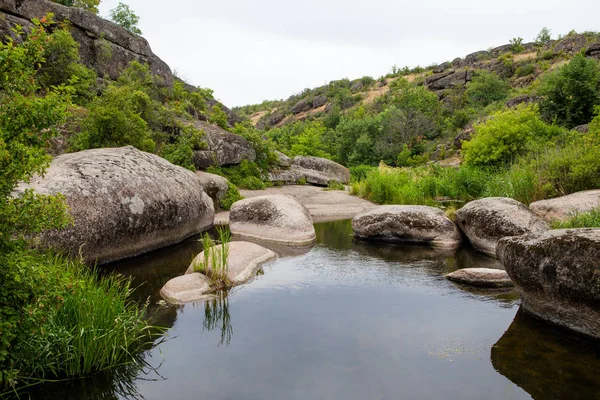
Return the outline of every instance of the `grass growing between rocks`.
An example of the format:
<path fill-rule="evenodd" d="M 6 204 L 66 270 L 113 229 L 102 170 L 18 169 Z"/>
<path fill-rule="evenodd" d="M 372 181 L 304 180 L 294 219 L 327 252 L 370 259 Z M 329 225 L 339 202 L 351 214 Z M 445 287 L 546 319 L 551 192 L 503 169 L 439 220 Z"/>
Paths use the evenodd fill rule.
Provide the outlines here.
<path fill-rule="evenodd" d="M 553 224 L 553 228 L 556 229 L 585 228 L 600 228 L 600 208 L 598 208 L 586 213 L 580 213 L 575 215 L 570 219 L 566 221 L 555 221 Z"/>
<path fill-rule="evenodd" d="M 216 244 L 207 232 L 202 239 L 203 247 L 203 260 L 194 266 L 194 271 L 201 273 L 209 278 L 212 290 L 221 291 L 226 290 L 232 286 L 229 280 L 228 275 L 229 244 L 231 241 L 231 234 L 229 230 L 225 228 L 217 228 L 220 245 Z"/>
<path fill-rule="evenodd" d="M 219 202 L 221 209 L 228 211 L 234 203 L 244 198 L 240 193 L 236 186 L 232 183 L 228 181 L 228 189 L 225 195 Z"/>

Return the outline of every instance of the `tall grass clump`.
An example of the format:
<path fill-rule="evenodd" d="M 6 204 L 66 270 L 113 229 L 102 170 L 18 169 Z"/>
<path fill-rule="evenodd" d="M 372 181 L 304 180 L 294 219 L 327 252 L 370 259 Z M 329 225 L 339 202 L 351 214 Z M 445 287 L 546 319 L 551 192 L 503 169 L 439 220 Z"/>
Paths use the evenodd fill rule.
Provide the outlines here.
<path fill-rule="evenodd" d="M 217 246 L 208 233 L 205 234 L 202 240 L 203 246 L 203 259 L 198 263 L 194 265 L 194 271 L 206 275 L 210 281 L 210 285 L 213 290 L 226 290 L 232 286 L 228 276 L 228 268 L 229 246 L 231 239 L 231 234 L 229 230 L 225 228 L 217 228 L 220 244 Z"/>
<path fill-rule="evenodd" d="M 600 208 L 596 208 L 589 212 L 583 213 L 577 213 L 571 218 L 566 221 L 556 221 L 552 224 L 554 229 L 584 228 L 600 228 Z"/>

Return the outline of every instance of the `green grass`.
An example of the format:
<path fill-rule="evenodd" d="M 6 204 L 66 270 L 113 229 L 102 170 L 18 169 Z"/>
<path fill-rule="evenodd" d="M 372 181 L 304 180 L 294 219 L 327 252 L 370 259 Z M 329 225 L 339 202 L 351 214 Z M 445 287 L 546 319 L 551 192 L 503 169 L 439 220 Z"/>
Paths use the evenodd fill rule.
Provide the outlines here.
<path fill-rule="evenodd" d="M 338 181 L 334 180 L 330 180 L 328 183 L 328 186 L 323 189 L 327 191 L 334 190 L 345 190 L 345 188 L 346 188 L 344 184 Z"/>
<path fill-rule="evenodd" d="M 229 229 L 217 227 L 217 231 L 219 236 L 220 245 L 216 245 L 208 233 L 205 234 L 202 240 L 203 246 L 203 260 L 194 265 L 194 271 L 201 273 L 209 278 L 211 288 L 215 291 L 220 291 L 229 289 L 232 285 L 228 277 L 228 268 L 229 246 L 231 239 L 231 235 Z"/>
<path fill-rule="evenodd" d="M 240 193 L 236 186 L 232 183 L 228 181 L 228 189 L 225 195 L 219 202 L 221 209 L 228 211 L 234 203 L 244 198 Z"/>
<path fill-rule="evenodd" d="M 564 222 L 556 221 L 552 224 L 554 229 L 584 228 L 600 228 L 600 208 L 598 208 L 586 213 L 580 213 L 575 215 L 570 219 Z"/>

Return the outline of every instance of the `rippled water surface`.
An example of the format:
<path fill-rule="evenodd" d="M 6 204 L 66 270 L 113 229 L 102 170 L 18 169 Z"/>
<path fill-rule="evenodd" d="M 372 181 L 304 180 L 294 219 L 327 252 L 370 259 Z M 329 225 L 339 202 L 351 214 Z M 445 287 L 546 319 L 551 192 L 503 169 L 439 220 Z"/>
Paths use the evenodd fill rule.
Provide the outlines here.
<path fill-rule="evenodd" d="M 308 252 L 280 258 L 264 266 L 261 274 L 251 283 L 236 289 L 224 300 L 176 307 L 157 307 L 158 291 L 167 280 L 184 272 L 193 256 L 201 250 L 200 242 L 192 240 L 178 246 L 113 266 L 118 272 L 132 276 L 140 287 L 137 292 L 138 300 L 150 298 L 156 322 L 172 327 L 163 343 L 149 353 L 146 359 L 156 370 L 145 373 L 130 369 L 111 375 L 59 385 L 47 385 L 31 394 L 34 399 L 111 399 L 141 397 L 148 399 L 525 399 L 587 399 L 600 397 L 600 348 L 597 344 L 546 325 L 519 311 L 518 296 L 513 292 L 486 292 L 465 290 L 444 279 L 443 274 L 464 267 L 500 267 L 498 262 L 464 248 L 455 254 L 423 248 L 354 242 L 349 221 L 317 224 L 318 244 Z"/>

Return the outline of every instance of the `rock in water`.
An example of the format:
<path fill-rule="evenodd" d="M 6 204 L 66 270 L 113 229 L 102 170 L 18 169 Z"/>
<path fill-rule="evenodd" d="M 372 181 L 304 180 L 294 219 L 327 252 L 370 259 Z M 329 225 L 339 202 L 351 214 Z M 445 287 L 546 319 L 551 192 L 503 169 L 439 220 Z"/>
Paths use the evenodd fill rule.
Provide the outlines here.
<path fill-rule="evenodd" d="M 228 266 L 228 279 L 234 285 L 239 285 L 245 283 L 254 278 L 257 272 L 263 264 L 277 258 L 277 254 L 270 250 L 255 243 L 240 241 L 235 241 L 228 244 L 229 250 L 227 266 Z M 194 259 L 185 274 L 194 274 L 196 267 L 204 262 L 204 251 Z M 214 249 L 217 255 L 221 254 L 223 246 L 218 244 Z M 209 255 L 209 264 L 207 270 L 211 272 L 211 258 Z"/>
<path fill-rule="evenodd" d="M 498 245 L 498 256 L 503 263 L 507 272 L 521 294 L 523 308 L 530 313 L 542 319 L 592 337 L 600 339 L 600 275 L 598 271 L 600 264 L 600 229 L 573 229 L 571 230 L 552 230 L 540 235 L 529 235 L 502 239 Z"/>
<path fill-rule="evenodd" d="M 358 215 L 352 221 L 353 230 L 357 238 L 368 240 L 378 240 L 390 242 L 413 243 L 427 244 L 435 247 L 448 248 L 455 248 L 460 245 L 461 237 L 457 228 L 446 216 L 442 210 L 433 207 L 423 206 L 395 205 L 387 205 L 373 208 Z"/>
<path fill-rule="evenodd" d="M 514 286 L 506 271 L 497 269 L 481 268 L 464 268 L 445 275 L 446 278 L 455 282 L 474 286 L 495 288 L 502 287 L 509 287 Z"/>
<path fill-rule="evenodd" d="M 458 226 L 471 242 L 474 248 L 492 257 L 496 257 L 496 247 L 499 240 L 508 236 L 518 236 L 526 234 L 540 234 L 550 229 L 549 225 L 520 202 L 509 198 L 486 198 L 469 202 L 455 213 Z"/>
<path fill-rule="evenodd" d="M 161 289 L 160 294 L 163 298 L 165 300 L 173 304 L 182 304 L 201 300 L 209 297 L 210 289 L 210 282 L 207 277 L 199 273 L 191 273 L 171 279 Z"/>
<path fill-rule="evenodd" d="M 565 221 L 580 213 L 588 212 L 600 207 L 600 190 L 587 190 L 552 199 L 537 201 L 530 204 L 530 209 L 538 215 L 548 221 L 556 220 L 561 221 Z"/>
<path fill-rule="evenodd" d="M 327 186 L 328 182 L 332 180 L 345 184 L 350 183 L 350 173 L 349 169 L 339 164 L 328 159 L 308 156 L 296 156 L 293 160 L 293 166 L 291 167 L 301 171 L 304 170 L 312 171 L 311 173 L 305 174 L 307 182 L 319 185 Z"/>
<path fill-rule="evenodd" d="M 231 208 L 229 217 L 230 229 L 233 235 L 271 243 L 296 246 L 305 246 L 314 244 L 316 237 L 311 215 L 307 209 L 291 196 L 276 194 L 248 198 L 234 203 Z"/>
<path fill-rule="evenodd" d="M 63 194 L 74 220 L 74 226 L 58 231 L 47 231 L 40 236 L 42 245 L 64 251 L 74 256 L 81 254 L 86 262 L 101 264 L 134 256 L 176 243 L 210 228 L 214 219 L 214 207 L 212 201 L 204 191 L 200 179 L 193 172 L 174 165 L 155 155 L 140 151 L 130 146 L 125 147 L 97 149 L 68 154 L 54 158 L 44 177 L 33 179 L 30 185 L 21 185 L 20 190 L 32 188 L 39 194 Z"/>

